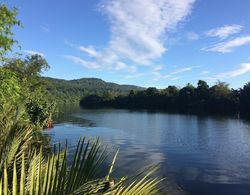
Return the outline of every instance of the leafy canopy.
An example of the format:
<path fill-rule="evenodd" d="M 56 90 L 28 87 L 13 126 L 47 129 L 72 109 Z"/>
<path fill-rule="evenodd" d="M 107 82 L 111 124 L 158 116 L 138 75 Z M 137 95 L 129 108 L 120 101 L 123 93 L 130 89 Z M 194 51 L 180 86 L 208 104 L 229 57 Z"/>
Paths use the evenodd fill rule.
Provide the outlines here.
<path fill-rule="evenodd" d="M 16 8 L 10 9 L 5 5 L 4 4 L 0 4 L 0 59 L 2 59 L 6 53 L 6 52 L 11 51 L 11 49 L 12 45 L 16 42 L 13 38 L 14 34 L 13 34 L 12 30 L 14 26 L 19 26 L 21 25 L 20 21 L 16 18 L 17 14 L 17 10 Z"/>

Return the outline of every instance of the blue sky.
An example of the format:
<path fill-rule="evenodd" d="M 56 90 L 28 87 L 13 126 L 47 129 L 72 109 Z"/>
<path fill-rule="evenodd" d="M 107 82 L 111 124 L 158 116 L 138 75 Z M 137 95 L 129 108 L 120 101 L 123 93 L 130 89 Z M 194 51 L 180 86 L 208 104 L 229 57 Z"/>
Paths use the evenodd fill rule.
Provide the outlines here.
<path fill-rule="evenodd" d="M 44 73 L 45 76 L 67 79 L 75 79 L 85 77 L 95 77 L 122 84 L 133 84 L 143 86 L 153 86 L 164 88 L 169 85 L 183 86 L 189 83 L 196 84 L 199 79 L 206 80 L 211 86 L 218 80 L 229 82 L 231 87 L 238 88 L 250 81 L 250 0 L 139 0 L 78 0 L 70 1 L 62 0 L 58 1 L 44 0 L 37 1 L 17 0 L 6 0 L 5 3 L 18 8 L 19 12 L 18 16 L 25 28 L 15 28 L 15 36 L 22 48 L 19 52 L 28 55 L 35 53 L 39 53 L 45 57 L 51 66 L 50 70 Z"/>

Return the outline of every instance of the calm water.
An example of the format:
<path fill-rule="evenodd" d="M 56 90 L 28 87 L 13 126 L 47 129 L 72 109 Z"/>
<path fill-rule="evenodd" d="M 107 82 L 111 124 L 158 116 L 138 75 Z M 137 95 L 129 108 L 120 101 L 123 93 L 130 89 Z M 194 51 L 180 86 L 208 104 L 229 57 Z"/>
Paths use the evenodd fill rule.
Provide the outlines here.
<path fill-rule="evenodd" d="M 67 140 L 72 147 L 75 146 L 80 136 L 96 137 L 100 136 L 104 143 L 108 143 L 109 147 L 114 150 L 120 147 L 119 157 L 117 161 L 115 176 L 128 175 L 133 175 L 135 171 L 140 170 L 148 165 L 160 163 L 161 169 L 158 174 L 162 177 L 167 177 L 168 179 L 164 184 L 165 186 L 169 185 L 168 190 L 175 194 L 206 195 L 250 195 L 250 123 L 239 119 L 211 117 L 202 117 L 191 115 L 170 114 L 157 112 L 118 110 L 85 110 L 72 108 L 57 118 L 55 127 L 51 130 L 46 130 L 46 134 L 50 135 L 53 142 Z"/>

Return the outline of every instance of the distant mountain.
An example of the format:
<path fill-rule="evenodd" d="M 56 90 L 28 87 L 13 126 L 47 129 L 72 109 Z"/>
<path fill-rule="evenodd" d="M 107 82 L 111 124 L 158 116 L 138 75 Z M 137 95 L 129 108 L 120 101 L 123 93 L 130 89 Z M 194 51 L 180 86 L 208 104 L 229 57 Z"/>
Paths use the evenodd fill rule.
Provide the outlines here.
<path fill-rule="evenodd" d="M 122 94 L 120 95 L 127 94 L 132 90 L 136 91 L 140 90 L 143 90 L 144 88 L 132 85 L 120 85 L 115 83 L 107 82 L 97 78 L 84 78 L 72 80 L 68 80 L 58 79 L 47 77 L 42 77 L 45 82 L 46 93 L 49 99 L 54 100 L 58 102 L 65 103 L 70 103 L 79 102 L 80 98 L 86 95 L 93 94 L 100 94 L 117 95 Z"/>

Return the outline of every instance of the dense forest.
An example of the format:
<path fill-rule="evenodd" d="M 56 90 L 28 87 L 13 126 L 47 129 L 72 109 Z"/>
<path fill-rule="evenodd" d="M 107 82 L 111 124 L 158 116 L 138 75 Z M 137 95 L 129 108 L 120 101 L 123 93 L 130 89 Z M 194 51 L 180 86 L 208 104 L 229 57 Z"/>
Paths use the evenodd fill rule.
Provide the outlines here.
<path fill-rule="evenodd" d="M 96 95 L 98 94 L 86 96 L 80 100 L 80 105 L 84 107 L 109 107 L 118 108 L 141 109 L 160 109 L 170 111 L 200 112 L 206 113 L 221 112 L 234 112 L 238 111 L 249 112 L 250 110 L 250 83 L 245 84 L 243 88 L 239 89 L 230 89 L 227 83 L 218 81 L 215 85 L 210 87 L 205 81 L 199 80 L 196 87 L 188 83 L 184 88 L 178 88 L 175 86 L 169 86 L 165 89 L 160 90 L 153 87 L 150 87 L 145 90 L 135 92 L 132 89 L 128 95 L 120 95 L 116 96 L 112 94 Z"/>
<path fill-rule="evenodd" d="M 94 78 L 86 78 L 71 80 L 56 79 L 54 78 L 44 77 L 41 79 L 43 79 L 45 86 L 45 93 L 48 99 L 55 101 L 58 103 L 76 103 L 78 104 L 80 100 L 83 96 L 86 96 L 92 94 L 104 94 L 108 93 L 116 95 L 116 96 L 121 95 L 125 95 L 129 94 L 130 90 L 138 91 L 139 90 L 143 90 L 144 88 L 131 85 L 119 85 L 114 83 L 106 82 L 100 79 Z"/>

